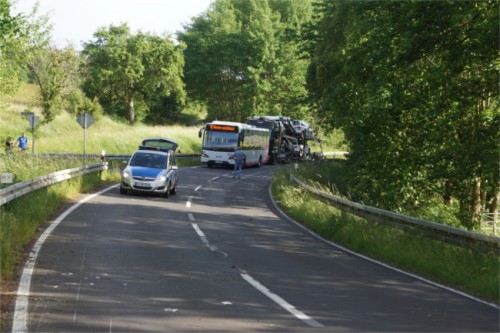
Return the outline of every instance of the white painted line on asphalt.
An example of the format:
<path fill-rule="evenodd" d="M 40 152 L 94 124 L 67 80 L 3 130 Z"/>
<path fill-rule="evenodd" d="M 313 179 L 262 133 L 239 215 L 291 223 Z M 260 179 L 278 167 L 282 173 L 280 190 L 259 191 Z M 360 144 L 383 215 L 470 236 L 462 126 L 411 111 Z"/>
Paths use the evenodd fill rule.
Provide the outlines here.
<path fill-rule="evenodd" d="M 188 217 L 190 221 L 195 221 L 195 219 L 192 213 L 188 213 Z"/>
<path fill-rule="evenodd" d="M 194 189 L 195 192 L 199 190 L 202 186 L 200 185 L 198 186 Z"/>
<path fill-rule="evenodd" d="M 186 207 L 189 208 L 191 207 L 193 196 L 189 196 L 187 201 L 186 203 Z"/>
<path fill-rule="evenodd" d="M 91 199 L 102 194 L 103 193 L 119 186 L 118 183 L 103 190 L 88 196 L 73 205 L 60 215 L 56 220 L 52 221 L 36 242 L 32 249 L 24 266 L 17 292 L 12 327 L 12 332 L 15 333 L 27 332 L 28 311 L 31 279 L 33 274 L 36 261 L 38 255 L 44 242 L 52 232 L 67 216 L 81 205 Z"/>
<path fill-rule="evenodd" d="M 198 226 L 196 223 L 192 223 L 192 225 L 194 229 L 200 238 L 203 243 L 208 247 L 210 246 L 210 245 L 206 237 L 202 231 Z"/>
<path fill-rule="evenodd" d="M 287 302 L 282 298 L 272 292 L 267 288 L 259 282 L 246 273 L 240 273 L 243 279 L 245 280 L 255 288 L 275 302 L 279 305 L 284 309 L 308 325 L 312 327 L 325 327 L 321 323 L 311 318 L 302 312 L 298 310 L 292 305 Z"/>
<path fill-rule="evenodd" d="M 223 251 L 219 249 L 215 246 L 210 244 L 208 241 L 207 237 L 205 235 L 196 223 L 192 223 L 192 225 L 198 235 L 204 244 L 213 252 L 217 252 L 221 253 L 224 257 L 228 257 L 228 254 Z"/>
<path fill-rule="evenodd" d="M 211 182 L 221 177 L 219 176 L 212 178 L 207 181 L 210 182 Z"/>

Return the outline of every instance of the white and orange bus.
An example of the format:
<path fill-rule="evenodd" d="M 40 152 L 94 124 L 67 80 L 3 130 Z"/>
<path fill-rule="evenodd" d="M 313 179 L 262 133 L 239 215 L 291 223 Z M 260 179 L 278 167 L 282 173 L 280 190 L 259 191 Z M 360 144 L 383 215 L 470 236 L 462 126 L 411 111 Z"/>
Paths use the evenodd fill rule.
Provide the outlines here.
<path fill-rule="evenodd" d="M 255 126 L 242 123 L 219 121 L 214 121 L 207 124 L 200 130 L 199 135 L 202 139 L 202 149 L 201 162 L 206 163 L 209 168 L 215 165 L 235 165 L 232 157 L 235 151 L 238 147 L 244 152 L 246 157 L 244 166 L 259 166 L 269 162 L 269 141 L 270 133 L 268 129 L 255 127 Z"/>

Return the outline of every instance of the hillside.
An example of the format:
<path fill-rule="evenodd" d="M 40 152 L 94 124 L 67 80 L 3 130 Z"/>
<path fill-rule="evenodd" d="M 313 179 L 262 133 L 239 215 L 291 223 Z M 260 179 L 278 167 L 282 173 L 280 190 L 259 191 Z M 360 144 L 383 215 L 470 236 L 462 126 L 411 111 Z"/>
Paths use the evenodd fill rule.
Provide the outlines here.
<path fill-rule="evenodd" d="M 95 121 L 86 131 L 86 154 L 99 154 L 103 149 L 109 154 L 127 154 L 133 152 L 143 138 L 152 137 L 164 137 L 176 140 L 179 144 L 182 153 L 200 153 L 201 145 L 198 135 L 199 127 L 177 125 L 167 126 L 148 126 L 140 124 L 133 126 L 116 121 L 106 116 Z M 54 121 L 48 124 L 40 124 L 35 131 L 35 153 L 58 152 L 83 153 L 84 145 L 84 130 L 76 121 L 75 117 L 68 113 L 62 113 L 57 116 Z M 8 137 L 14 140 L 24 131 L 31 142 L 32 136 L 28 121 L 20 113 L 28 108 L 34 111 L 37 116 L 41 115 L 40 109 L 36 104 L 36 88 L 31 85 L 26 85 L 15 95 L 1 100 L 0 138 L 3 144 Z M 185 118 L 193 118 L 199 115 L 187 114 Z"/>
<path fill-rule="evenodd" d="M 180 124 L 175 124 L 171 126 L 149 126 L 142 124 L 131 126 L 127 123 L 115 120 L 106 116 L 95 121 L 86 131 L 86 154 L 99 154 L 103 149 L 109 154 L 128 154 L 134 151 L 141 140 L 150 137 L 164 137 L 176 140 L 179 144 L 181 153 L 199 153 L 201 149 L 201 141 L 198 137 L 199 127 Z M 68 113 L 62 113 L 57 116 L 54 121 L 48 124 L 40 124 L 35 131 L 35 153 L 41 153 L 56 152 L 83 153 L 84 145 L 84 132 L 82 128 L 76 121 L 75 117 Z M 41 110 L 37 103 L 37 86 L 28 84 L 18 91 L 14 96 L 0 98 L 0 139 L 4 145 L 5 140 L 9 137 L 14 140 L 24 131 L 31 143 L 32 136 L 28 121 L 20 113 L 28 109 L 32 110 L 36 116 L 41 116 Z M 342 132 L 338 130 L 327 135 L 319 133 L 320 137 L 326 140 L 321 145 L 316 142 L 310 141 L 311 151 L 329 151 L 338 150 L 343 151 L 347 150 Z M 203 110 L 199 107 L 185 108 L 181 116 L 185 124 L 195 123 L 206 116 Z"/>

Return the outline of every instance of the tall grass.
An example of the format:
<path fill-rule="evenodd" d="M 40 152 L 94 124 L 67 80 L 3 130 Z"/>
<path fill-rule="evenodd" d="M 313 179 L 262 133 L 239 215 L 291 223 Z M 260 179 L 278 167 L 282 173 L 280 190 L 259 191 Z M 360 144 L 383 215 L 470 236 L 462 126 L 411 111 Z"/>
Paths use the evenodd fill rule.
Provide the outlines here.
<path fill-rule="evenodd" d="M 407 232 L 387 226 L 374 223 L 337 209 L 319 200 L 305 190 L 290 183 L 287 170 L 281 170 L 275 174 L 272 187 L 273 194 L 281 206 L 293 217 L 327 239 L 331 240 L 355 251 L 388 263 L 395 266 L 418 274 L 439 282 L 449 285 L 494 302 L 499 302 L 499 263 L 497 254 L 484 254 L 445 243 L 414 233 Z M 335 194 L 329 187 L 315 183 L 314 187 L 321 188 L 324 192 Z"/>
<path fill-rule="evenodd" d="M 99 117 L 85 132 L 85 141 L 84 137 L 84 131 L 76 121 L 76 117 L 66 112 L 57 115 L 54 121 L 47 124 L 42 122 L 43 118 L 36 98 L 37 88 L 32 85 L 25 85 L 19 93 L 10 97 L 4 97 L 0 103 L 0 137 L 3 146 L 5 140 L 9 137 L 15 140 L 22 132 L 26 132 L 30 148 L 32 144 L 32 133 L 27 120 L 20 113 L 29 109 L 41 118 L 35 130 L 35 153 L 62 152 L 82 154 L 84 151 L 89 154 L 98 154 L 103 150 L 110 154 L 129 154 L 133 152 L 144 138 L 161 137 L 176 140 L 182 153 L 199 153 L 201 149 L 201 141 L 198 137 L 198 126 L 184 126 L 176 124 L 169 126 L 149 126 L 142 124 L 131 126 L 124 122 L 118 122 L 106 116 Z M 205 113 L 200 107 L 196 106 L 184 111 L 180 118 L 192 120 L 196 118 L 196 112 L 200 112 L 199 117 L 203 117 Z"/>
<path fill-rule="evenodd" d="M 16 264 L 23 252 L 23 247 L 29 243 L 38 230 L 52 215 L 58 207 L 74 199 L 81 193 L 88 192 L 107 183 L 116 182 L 119 176 L 117 172 L 109 171 L 98 173 L 91 173 L 43 188 L 27 194 L 0 207 L 0 279 L 10 279 L 15 271 Z M 17 182 L 29 179 L 58 170 L 62 170 L 83 165 L 80 160 L 74 159 L 65 160 L 61 159 L 51 159 L 28 156 L 11 155 L 2 157 L 1 161 L 4 168 L 13 169 L 24 168 L 24 172 L 16 174 Z"/>

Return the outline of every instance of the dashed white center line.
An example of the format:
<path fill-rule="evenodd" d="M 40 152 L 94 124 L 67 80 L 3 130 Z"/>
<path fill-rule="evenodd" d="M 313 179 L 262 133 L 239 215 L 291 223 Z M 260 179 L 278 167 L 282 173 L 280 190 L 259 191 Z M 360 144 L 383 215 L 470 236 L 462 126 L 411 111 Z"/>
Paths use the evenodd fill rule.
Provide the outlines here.
<path fill-rule="evenodd" d="M 298 310 L 279 296 L 271 292 L 270 290 L 246 273 L 241 273 L 242 278 L 245 280 L 258 290 L 289 312 L 297 318 L 301 320 L 308 325 L 312 327 L 325 327 L 321 323 L 311 318 L 302 312 Z"/>
<path fill-rule="evenodd" d="M 192 223 L 192 225 L 198 235 L 204 244 L 213 252 L 217 252 L 221 253 L 224 257 L 228 257 L 228 254 L 223 251 L 219 249 L 215 246 L 210 244 L 208 241 L 208 240 L 205 235 L 196 223 Z"/>
<path fill-rule="evenodd" d="M 189 196 L 187 201 L 186 203 L 186 207 L 189 208 L 191 207 L 193 196 Z"/>

